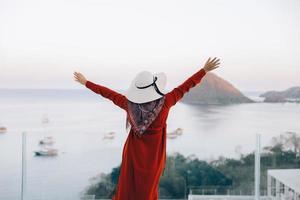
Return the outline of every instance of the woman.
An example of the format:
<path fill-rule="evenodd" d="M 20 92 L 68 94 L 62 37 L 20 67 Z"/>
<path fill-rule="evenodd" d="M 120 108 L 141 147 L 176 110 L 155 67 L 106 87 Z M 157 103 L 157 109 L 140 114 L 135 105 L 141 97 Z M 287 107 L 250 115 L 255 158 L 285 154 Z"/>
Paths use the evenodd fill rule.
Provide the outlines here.
<path fill-rule="evenodd" d="M 80 73 L 74 72 L 75 80 L 94 92 L 110 100 L 125 111 L 127 115 L 126 128 L 130 128 L 126 141 L 123 147 L 122 159 L 119 178 L 115 193 L 112 200 L 158 200 L 158 189 L 159 181 L 164 169 L 166 160 L 166 130 L 167 126 L 166 122 L 170 108 L 176 104 L 190 89 L 198 84 L 207 72 L 219 67 L 219 59 L 215 58 L 211 60 L 210 57 L 203 67 L 180 85 L 169 92 L 165 94 L 166 77 L 164 73 L 155 74 L 153 75 L 147 71 L 143 71 L 137 74 L 126 93 L 123 95 L 104 86 L 96 84 L 88 80 Z"/>

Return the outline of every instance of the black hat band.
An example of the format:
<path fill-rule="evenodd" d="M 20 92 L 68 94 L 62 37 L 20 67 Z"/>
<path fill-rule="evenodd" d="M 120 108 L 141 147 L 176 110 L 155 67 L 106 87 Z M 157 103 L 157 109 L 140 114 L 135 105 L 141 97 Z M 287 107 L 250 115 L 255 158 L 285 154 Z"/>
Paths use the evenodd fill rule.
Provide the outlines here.
<path fill-rule="evenodd" d="M 166 95 L 162 93 L 159 89 L 156 84 L 157 78 L 155 75 L 154 78 L 153 83 L 149 84 L 150 85 L 140 87 L 136 85 L 135 86 L 139 89 L 144 89 L 149 87 L 154 86 L 154 88 L 158 94 L 160 94 L 162 96 Z"/>

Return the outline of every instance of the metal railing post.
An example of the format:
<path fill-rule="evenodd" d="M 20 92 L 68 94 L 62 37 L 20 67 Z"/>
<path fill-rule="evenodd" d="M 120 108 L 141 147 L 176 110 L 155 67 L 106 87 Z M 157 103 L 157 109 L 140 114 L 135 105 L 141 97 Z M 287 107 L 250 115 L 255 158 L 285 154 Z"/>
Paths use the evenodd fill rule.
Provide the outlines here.
<path fill-rule="evenodd" d="M 21 200 L 25 200 L 26 190 L 25 192 L 26 186 L 25 188 L 26 184 L 26 132 L 23 132 L 22 135 L 22 174 L 21 191 Z"/>
<path fill-rule="evenodd" d="M 260 134 L 257 134 L 256 137 L 256 143 L 255 160 L 255 186 L 254 184 L 255 192 L 255 200 L 260 200 Z"/>

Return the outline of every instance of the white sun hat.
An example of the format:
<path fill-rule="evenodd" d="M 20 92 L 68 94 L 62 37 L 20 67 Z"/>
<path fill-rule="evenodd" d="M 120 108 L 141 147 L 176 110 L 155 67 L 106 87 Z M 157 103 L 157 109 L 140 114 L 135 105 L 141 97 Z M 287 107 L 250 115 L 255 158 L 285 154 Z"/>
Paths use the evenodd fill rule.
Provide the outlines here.
<path fill-rule="evenodd" d="M 167 80 L 166 74 L 162 72 L 160 73 L 152 74 L 151 72 L 147 71 L 140 71 L 136 76 L 131 83 L 130 87 L 129 88 L 125 93 L 125 95 L 129 101 L 136 103 L 144 103 L 152 101 L 160 98 L 165 95 L 166 78 Z"/>

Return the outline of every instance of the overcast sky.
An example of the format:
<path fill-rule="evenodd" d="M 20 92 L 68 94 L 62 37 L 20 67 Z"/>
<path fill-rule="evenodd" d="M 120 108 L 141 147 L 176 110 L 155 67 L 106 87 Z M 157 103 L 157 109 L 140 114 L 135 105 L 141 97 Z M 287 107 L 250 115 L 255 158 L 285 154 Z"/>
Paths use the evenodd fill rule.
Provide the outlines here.
<path fill-rule="evenodd" d="M 240 90 L 283 90 L 296 85 L 300 85 L 300 0 L 200 0 L 140 1 L 122 0 L 53 0 L 49 1 L 33 0 L 0 0 L 0 88 L 83 88 L 73 80 L 73 72 L 78 71 L 84 74 L 89 80 L 105 85 L 114 89 L 127 89 L 135 74 L 142 70 L 148 70 L 154 73 L 163 71 L 167 73 L 168 81 L 167 87 L 171 88 L 176 86 L 202 67 L 209 56 L 218 56 L 221 60 L 221 66 L 214 72 L 230 82 Z"/>

